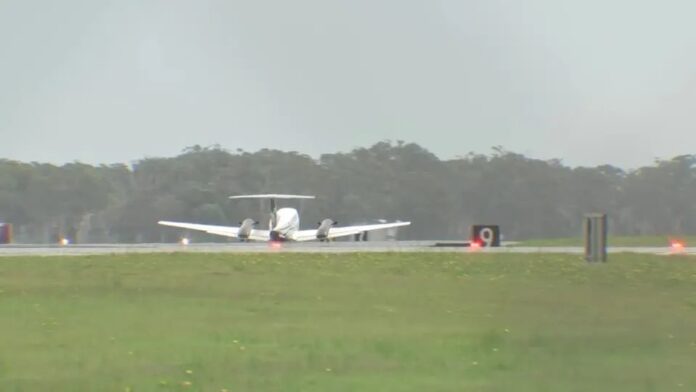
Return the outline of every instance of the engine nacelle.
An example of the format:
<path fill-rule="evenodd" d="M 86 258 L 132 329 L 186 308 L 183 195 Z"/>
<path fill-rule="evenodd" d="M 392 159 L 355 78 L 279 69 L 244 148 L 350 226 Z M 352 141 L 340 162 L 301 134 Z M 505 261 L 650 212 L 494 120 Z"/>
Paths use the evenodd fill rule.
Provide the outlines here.
<path fill-rule="evenodd" d="M 240 222 L 240 228 L 238 234 L 238 238 L 242 241 L 247 241 L 251 233 L 255 226 L 258 222 L 252 219 L 248 218 Z"/>
<path fill-rule="evenodd" d="M 317 230 L 316 238 L 320 240 L 321 241 L 327 241 L 330 228 L 336 224 L 339 223 L 331 219 L 325 219 L 320 222 L 319 221 L 319 226 Z"/>

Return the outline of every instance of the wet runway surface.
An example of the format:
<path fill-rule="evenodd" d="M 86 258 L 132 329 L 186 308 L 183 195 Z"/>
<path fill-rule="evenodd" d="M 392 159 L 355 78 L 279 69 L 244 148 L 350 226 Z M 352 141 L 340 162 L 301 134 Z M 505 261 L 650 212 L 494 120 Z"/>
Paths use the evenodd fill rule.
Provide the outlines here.
<path fill-rule="evenodd" d="M 453 242 L 450 246 L 435 246 L 436 241 L 405 241 L 371 242 L 338 242 L 328 243 L 312 242 L 275 244 L 263 243 L 196 243 L 187 245 L 177 244 L 79 244 L 62 246 L 56 245 L 42 245 L 26 244 L 0 245 L 0 256 L 22 256 L 96 255 L 107 254 L 162 253 L 188 252 L 193 253 L 269 253 L 288 252 L 329 253 L 364 252 L 451 252 L 474 253 L 547 253 L 584 254 L 584 249 L 580 247 L 535 247 L 513 246 L 473 249 Z M 609 247 L 609 253 L 624 253 L 622 252 L 665 255 L 678 254 L 696 255 L 696 248 L 673 249 L 666 247 Z"/>

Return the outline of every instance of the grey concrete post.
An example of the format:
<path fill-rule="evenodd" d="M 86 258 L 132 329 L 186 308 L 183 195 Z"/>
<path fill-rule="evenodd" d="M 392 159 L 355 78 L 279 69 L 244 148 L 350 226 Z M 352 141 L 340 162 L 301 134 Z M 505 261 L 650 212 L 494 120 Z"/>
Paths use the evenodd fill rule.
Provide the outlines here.
<path fill-rule="evenodd" d="M 605 262 L 607 259 L 607 214 L 594 213 L 585 215 L 584 222 L 585 254 L 586 261 L 591 262 Z"/>

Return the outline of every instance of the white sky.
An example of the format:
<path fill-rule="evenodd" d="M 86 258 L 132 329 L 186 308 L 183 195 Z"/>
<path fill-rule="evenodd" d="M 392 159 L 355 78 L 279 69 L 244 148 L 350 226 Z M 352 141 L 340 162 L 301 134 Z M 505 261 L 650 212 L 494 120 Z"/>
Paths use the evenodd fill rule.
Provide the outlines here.
<path fill-rule="evenodd" d="M 473 151 L 487 153 L 495 144 L 536 158 L 559 158 L 571 165 L 613 164 L 627 168 L 652 163 L 654 159 L 696 152 L 696 2 L 683 0 L 646 1 L 610 0 L 503 0 L 263 1 L 154 0 L 79 1 L 0 0 L 0 158 L 57 162 L 79 160 L 92 163 L 127 162 L 147 156 L 173 156 L 187 146 L 219 144 L 226 148 L 253 151 L 264 147 L 304 152 L 313 155 L 369 146 L 383 139 L 414 141 L 445 159 Z"/>

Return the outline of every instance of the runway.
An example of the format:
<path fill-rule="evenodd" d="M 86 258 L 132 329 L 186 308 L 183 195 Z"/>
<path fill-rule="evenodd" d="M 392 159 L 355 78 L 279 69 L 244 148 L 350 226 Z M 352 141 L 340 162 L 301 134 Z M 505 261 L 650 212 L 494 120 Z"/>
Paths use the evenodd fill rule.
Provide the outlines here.
<path fill-rule="evenodd" d="M 62 246 L 56 245 L 24 244 L 0 245 L 0 257 L 7 256 L 59 256 L 154 253 L 281 253 L 287 252 L 302 253 L 339 253 L 362 252 L 449 252 L 472 253 L 557 253 L 582 255 L 585 250 L 581 247 L 540 247 L 506 246 L 495 248 L 480 248 L 476 249 L 460 246 L 435 246 L 436 241 L 403 241 L 371 242 L 341 242 L 323 243 L 319 242 L 285 243 L 274 245 L 267 243 L 196 243 L 187 245 L 154 243 L 150 244 L 79 244 Z M 696 248 L 672 249 L 668 247 L 609 247 L 608 253 L 634 253 L 664 255 L 696 255 Z"/>

